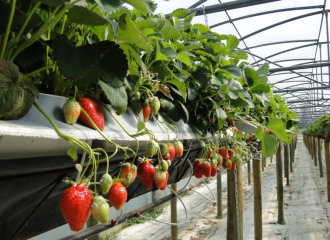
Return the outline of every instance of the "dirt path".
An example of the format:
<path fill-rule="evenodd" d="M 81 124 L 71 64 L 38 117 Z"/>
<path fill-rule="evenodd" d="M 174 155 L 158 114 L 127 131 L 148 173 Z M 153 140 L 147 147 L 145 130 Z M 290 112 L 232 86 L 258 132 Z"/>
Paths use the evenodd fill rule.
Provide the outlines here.
<path fill-rule="evenodd" d="M 263 224 L 263 239 L 278 240 L 282 239 L 293 240 L 317 240 L 330 239 L 330 226 L 329 221 L 330 205 L 327 201 L 326 196 L 326 178 L 319 178 L 319 170 L 309 156 L 307 150 L 301 141 L 298 142 L 298 149 L 294 165 L 294 172 L 290 174 L 290 186 L 284 185 L 285 209 L 285 217 L 286 225 L 277 224 L 276 174 L 275 167 L 275 158 L 273 163 L 268 163 L 262 175 Z M 201 240 L 208 239 L 213 240 L 226 239 L 226 221 L 227 175 L 222 175 L 223 197 L 223 219 L 216 219 L 216 209 L 211 202 L 207 200 L 195 193 L 189 196 L 184 197 L 184 202 L 188 210 L 188 221 L 179 227 L 179 239 L 186 240 Z M 134 225 L 123 230 L 116 235 L 115 239 L 127 240 L 131 239 L 138 240 L 136 239 L 165 240 L 170 239 L 170 226 L 150 221 L 143 224 Z M 248 185 L 245 172 L 244 191 L 244 225 L 243 227 L 244 239 L 254 239 L 253 199 L 253 185 Z M 170 208 L 166 207 L 162 215 L 157 219 L 163 221 L 169 221 L 170 217 Z M 185 219 L 185 213 L 180 203 L 178 201 L 178 219 Z M 196 190 L 210 198 L 213 197 L 205 186 Z M 211 190 L 216 194 L 216 179 L 209 184 Z M 323 166 L 325 174 L 324 155 L 323 157 Z"/>

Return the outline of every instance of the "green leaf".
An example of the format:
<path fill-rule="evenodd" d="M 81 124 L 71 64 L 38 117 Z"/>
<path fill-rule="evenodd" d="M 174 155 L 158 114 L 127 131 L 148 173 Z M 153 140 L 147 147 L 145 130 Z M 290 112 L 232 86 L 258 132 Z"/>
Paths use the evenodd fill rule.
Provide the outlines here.
<path fill-rule="evenodd" d="M 220 119 L 225 119 L 227 118 L 227 114 L 224 111 L 220 105 L 218 101 L 217 103 L 217 101 L 210 98 L 207 98 L 213 102 L 213 109 L 216 110 L 217 117 Z"/>
<path fill-rule="evenodd" d="M 209 69 L 212 75 L 213 73 L 213 67 L 211 62 L 206 58 L 202 56 L 200 56 L 200 57 L 202 61 L 205 65 L 204 67 Z"/>
<path fill-rule="evenodd" d="M 24 74 L 20 73 L 17 66 L 11 62 L 0 59 L 0 115 L 0 119 L 9 120 L 19 119 L 27 114 L 35 100 L 35 96 L 38 97 L 39 95 L 38 91 L 31 80 L 29 80 Z"/>
<path fill-rule="evenodd" d="M 88 25 L 95 26 L 99 26 L 104 25 L 109 23 L 109 21 L 96 13 L 84 7 L 78 6 L 74 6 L 70 8 L 67 14 L 68 18 L 69 21 L 73 23 Z"/>
<path fill-rule="evenodd" d="M 222 67 L 222 70 L 224 70 L 231 74 L 234 77 L 239 78 L 241 75 L 242 74 L 240 70 L 237 66 L 233 65 L 229 65 Z"/>
<path fill-rule="evenodd" d="M 148 18 L 146 19 L 142 18 L 138 17 L 140 18 L 135 19 L 134 24 L 139 30 L 142 30 L 146 28 L 150 28 L 155 27 L 158 23 L 157 19 L 152 18 Z"/>
<path fill-rule="evenodd" d="M 23 51 L 19 53 L 15 59 L 15 62 L 18 62 L 20 65 L 29 66 L 35 63 L 39 60 L 43 58 L 45 53 L 45 49 L 41 42 L 40 41 L 36 41 L 31 45 L 23 50 Z"/>
<path fill-rule="evenodd" d="M 227 55 L 228 49 L 225 45 L 219 42 L 214 43 L 212 44 L 213 43 L 208 44 L 212 47 L 212 49 L 215 54 L 219 54 L 223 56 Z"/>
<path fill-rule="evenodd" d="M 91 85 L 97 83 L 100 76 L 100 72 L 98 70 L 96 66 L 92 66 L 91 68 L 86 70 L 81 76 L 74 79 L 73 84 L 77 86 L 80 89 L 85 89 L 89 87 Z"/>
<path fill-rule="evenodd" d="M 121 6 L 121 1 L 119 0 L 95 0 L 99 7 L 102 11 L 103 12 L 111 13 L 118 10 Z"/>
<path fill-rule="evenodd" d="M 127 3 L 131 5 L 136 9 L 140 11 L 140 12 L 145 14 L 150 12 L 149 6 L 144 1 L 140 0 L 120 0 Z"/>
<path fill-rule="evenodd" d="M 260 100 L 263 105 L 263 106 L 267 106 L 268 105 L 270 101 L 269 100 L 269 95 L 263 92 L 256 91 L 252 93 Z"/>
<path fill-rule="evenodd" d="M 174 27 L 170 25 L 166 25 L 160 30 L 162 31 L 160 31 L 164 38 L 164 40 L 176 39 L 181 37 L 180 31 Z"/>
<path fill-rule="evenodd" d="M 285 141 L 287 136 L 286 131 L 285 124 L 282 120 L 278 118 L 274 118 L 266 125 L 269 130 L 273 132 L 278 136 L 281 141 Z"/>
<path fill-rule="evenodd" d="M 139 132 L 145 128 L 145 123 L 142 121 L 138 121 L 137 126 L 137 131 Z"/>
<path fill-rule="evenodd" d="M 9 17 L 10 19 L 11 8 L 11 4 L 9 4 L 4 1 L 0 1 L 0 35 L 4 35 L 6 31 L 8 23 Z M 11 27 L 10 31 L 17 32 L 18 32 L 21 27 L 25 21 L 26 15 L 24 12 L 17 8 L 16 7 L 15 11 Z"/>
<path fill-rule="evenodd" d="M 279 108 L 277 103 L 274 97 L 272 95 L 270 98 L 270 105 L 273 111 L 277 110 Z"/>
<path fill-rule="evenodd" d="M 71 144 L 72 145 L 68 148 L 67 153 L 73 160 L 74 161 L 76 161 L 78 159 L 77 152 L 77 147 L 75 145 Z"/>
<path fill-rule="evenodd" d="M 184 105 L 181 103 L 177 101 L 172 102 L 162 98 L 160 99 L 161 105 L 161 107 L 162 111 L 166 113 L 172 120 L 176 122 L 182 119 L 185 119 L 185 121 L 189 120 L 189 117 L 188 112 Z"/>
<path fill-rule="evenodd" d="M 263 84 L 267 84 L 267 80 L 268 80 L 267 76 L 269 72 L 269 65 L 268 63 L 264 63 L 257 71 L 259 76 L 259 82 Z"/>
<path fill-rule="evenodd" d="M 197 12 L 194 12 L 185 17 L 185 19 L 183 21 L 187 23 L 191 23 L 192 20 L 196 13 Z"/>
<path fill-rule="evenodd" d="M 243 73 L 243 77 L 244 81 L 248 84 L 249 87 L 253 87 L 259 84 L 259 76 L 257 72 L 251 67 L 247 65 L 245 65 L 246 67 L 244 69 Z"/>
<path fill-rule="evenodd" d="M 262 155 L 265 157 L 269 157 L 275 154 L 278 148 L 278 143 L 276 139 L 265 131 L 260 125 L 256 130 L 255 133 L 256 138 L 260 140 L 262 143 Z"/>
<path fill-rule="evenodd" d="M 186 88 L 185 83 L 180 81 L 181 80 L 175 79 L 173 79 L 166 82 L 173 84 L 174 85 L 175 85 L 180 92 L 182 97 L 183 97 L 184 100 L 186 100 L 187 92 Z"/>
<path fill-rule="evenodd" d="M 228 80 L 223 77 L 223 74 L 222 74 L 216 73 L 218 74 L 212 75 L 211 74 L 210 81 L 212 85 L 220 86 L 224 86 L 228 84 Z"/>
<path fill-rule="evenodd" d="M 189 101 L 193 101 L 196 97 L 198 94 L 198 92 L 196 88 L 191 84 L 189 84 L 188 91 L 188 99 Z"/>
<path fill-rule="evenodd" d="M 193 67 L 189 57 L 187 54 L 188 53 L 183 52 L 179 52 L 178 55 L 177 60 L 181 61 L 182 62 L 188 66 L 191 67 Z"/>
<path fill-rule="evenodd" d="M 247 54 L 244 50 L 238 49 L 236 50 L 232 50 L 228 52 L 228 56 L 235 59 L 246 59 L 248 58 Z"/>
<path fill-rule="evenodd" d="M 125 89 L 123 86 L 119 88 L 113 88 L 113 87 L 108 85 L 102 81 L 99 81 L 99 85 L 104 92 L 117 114 L 121 114 L 126 111 L 128 99 L 127 98 L 127 94 Z"/>
<path fill-rule="evenodd" d="M 131 44 L 133 43 L 137 45 L 140 48 L 145 50 L 152 51 L 153 49 L 151 45 L 147 42 L 146 38 L 141 32 L 138 28 L 136 28 L 133 22 L 127 14 L 123 14 L 120 18 L 119 20 L 119 24 L 117 41 L 119 42 L 123 42 Z"/>
<path fill-rule="evenodd" d="M 235 49 L 239 44 L 239 41 L 236 36 L 232 35 L 229 35 L 227 41 L 227 47 L 231 50 Z"/>
<path fill-rule="evenodd" d="M 189 14 L 190 11 L 188 9 L 182 8 L 180 8 L 175 10 L 171 13 L 170 18 L 174 17 L 179 18 L 179 19 L 184 17 L 188 14 Z"/>

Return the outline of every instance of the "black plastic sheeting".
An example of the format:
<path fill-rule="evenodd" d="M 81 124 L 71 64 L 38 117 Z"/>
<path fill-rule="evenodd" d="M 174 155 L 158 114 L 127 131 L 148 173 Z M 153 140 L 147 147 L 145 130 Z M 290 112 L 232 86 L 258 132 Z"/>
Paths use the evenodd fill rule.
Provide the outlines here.
<path fill-rule="evenodd" d="M 66 223 L 59 209 L 59 200 L 63 191 L 70 186 L 61 181 L 67 176 L 74 180 L 77 173 L 75 168 L 75 164 L 69 156 L 57 156 L 55 157 L 44 157 L 4 160 L 0 161 L 0 240 L 19 239 L 26 239 L 58 227 Z M 175 158 L 170 166 L 168 184 L 177 182 L 190 175 L 190 164 L 184 160 L 181 164 L 182 158 Z M 135 181 L 128 187 L 128 200 L 132 199 L 148 192 L 137 177 Z M 119 165 L 123 158 L 122 154 L 118 154 L 110 161 L 109 172 L 112 176 L 117 176 L 119 169 Z M 200 155 L 201 151 L 200 145 L 194 143 L 189 152 L 187 159 L 191 162 Z M 106 164 L 99 164 L 97 180 L 99 180 L 106 170 Z M 151 191 L 158 190 L 154 184 Z M 159 161 L 153 160 L 155 166 Z M 187 143 L 185 143 L 185 148 L 188 148 Z M 145 153 L 141 151 L 140 156 Z M 127 162 L 133 160 L 128 158 Z"/>

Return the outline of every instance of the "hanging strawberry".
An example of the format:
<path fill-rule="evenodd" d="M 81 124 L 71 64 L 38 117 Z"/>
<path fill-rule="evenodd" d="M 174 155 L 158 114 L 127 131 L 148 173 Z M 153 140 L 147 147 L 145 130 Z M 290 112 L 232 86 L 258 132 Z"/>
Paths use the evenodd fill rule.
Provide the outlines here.
<path fill-rule="evenodd" d="M 113 206 L 114 206 L 116 210 L 121 210 L 123 207 L 127 199 L 127 192 L 126 188 L 122 185 L 119 179 L 115 179 L 113 184 L 110 189 L 108 195 L 108 199 Z"/>
<path fill-rule="evenodd" d="M 196 159 L 194 163 L 193 168 L 194 174 L 196 178 L 201 178 L 203 177 L 203 173 L 201 169 L 202 161 L 197 159 Z"/>
<path fill-rule="evenodd" d="M 206 177 L 210 177 L 211 175 L 211 168 L 212 168 L 210 163 L 205 161 L 206 162 L 203 162 L 201 166 L 201 170 L 204 176 Z"/>
<path fill-rule="evenodd" d="M 91 213 L 91 206 L 93 197 L 91 191 L 82 184 L 71 183 L 74 184 L 69 188 L 64 191 L 60 199 L 60 208 L 64 218 L 69 225 L 72 231 L 79 231 L 83 229 L 85 223 L 88 219 Z"/>
<path fill-rule="evenodd" d="M 162 188 L 166 182 L 166 173 L 167 171 L 162 170 L 164 169 L 158 168 L 157 169 L 155 173 L 154 178 L 155 183 L 158 188 Z"/>
<path fill-rule="evenodd" d="M 141 161 L 138 167 L 137 174 L 144 186 L 149 191 L 153 183 L 155 173 L 155 169 L 153 165 L 150 163 L 150 159 L 144 158 L 139 161 Z"/>
<path fill-rule="evenodd" d="M 179 157 L 183 156 L 183 144 L 175 138 L 174 141 L 175 154 L 178 158 Z"/>
<path fill-rule="evenodd" d="M 146 104 L 145 105 L 144 104 L 142 108 L 143 112 L 144 122 L 147 122 L 149 120 L 151 113 L 152 110 L 150 106 Z"/>
<path fill-rule="evenodd" d="M 147 144 L 146 151 L 146 152 L 145 156 L 148 157 L 153 157 L 155 153 L 156 153 L 158 148 L 158 144 L 153 140 L 149 140 Z"/>
<path fill-rule="evenodd" d="M 158 98 L 159 97 L 154 96 L 150 102 L 151 107 L 152 111 L 152 113 L 153 115 L 157 115 L 160 108 L 160 102 Z"/>
<path fill-rule="evenodd" d="M 73 99 L 69 99 L 71 100 L 67 100 L 65 104 L 63 106 L 63 111 L 66 122 L 68 124 L 72 125 L 76 123 L 80 115 L 81 111 L 79 103 Z"/>
<path fill-rule="evenodd" d="M 102 194 L 107 194 L 109 190 L 113 183 L 112 177 L 107 173 L 105 173 L 102 177 L 100 181 L 100 185 L 102 192 Z"/>
<path fill-rule="evenodd" d="M 121 182 L 126 188 L 134 181 L 136 177 L 136 173 L 137 169 L 135 165 L 130 163 L 124 163 L 124 165 L 121 171 L 120 178 L 121 178 Z"/>
<path fill-rule="evenodd" d="M 172 162 L 175 156 L 176 151 L 174 147 L 171 143 L 167 143 L 167 145 L 169 157 L 168 159 L 166 158 L 164 158 L 165 160 L 170 160 Z"/>
<path fill-rule="evenodd" d="M 91 210 L 93 217 L 102 223 L 106 223 L 108 221 L 109 215 L 109 205 L 106 200 L 102 196 L 98 195 L 96 195 L 93 199 L 93 204 L 92 202 Z"/>
<path fill-rule="evenodd" d="M 166 170 L 166 180 L 164 185 L 162 186 L 164 187 L 158 188 L 163 191 L 164 190 L 166 189 L 169 176 L 169 174 Z"/>

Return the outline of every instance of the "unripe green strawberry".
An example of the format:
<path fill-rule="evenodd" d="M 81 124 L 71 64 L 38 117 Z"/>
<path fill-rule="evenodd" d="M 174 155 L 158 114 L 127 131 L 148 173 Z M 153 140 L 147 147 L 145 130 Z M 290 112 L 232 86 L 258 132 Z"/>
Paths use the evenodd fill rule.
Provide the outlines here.
<path fill-rule="evenodd" d="M 153 115 L 157 115 L 160 108 L 160 102 L 158 98 L 159 97 L 154 96 L 151 101 L 150 103 Z"/>
<path fill-rule="evenodd" d="M 169 166 L 167 161 L 166 160 L 162 160 L 160 164 L 160 168 L 164 171 L 167 171 Z"/>
<path fill-rule="evenodd" d="M 147 144 L 146 152 L 145 156 L 148 157 L 153 157 L 156 152 L 158 148 L 158 144 L 153 140 L 150 140 Z"/>
<path fill-rule="evenodd" d="M 221 155 L 218 154 L 217 160 L 221 165 L 223 163 L 223 159 Z"/>
<path fill-rule="evenodd" d="M 71 100 L 67 100 L 65 104 L 63 106 L 63 111 L 66 122 L 68 124 L 72 125 L 76 123 L 79 117 L 81 111 L 79 103 L 73 99 L 69 99 Z"/>
<path fill-rule="evenodd" d="M 108 192 L 111 187 L 113 183 L 112 177 L 107 173 L 105 173 L 102 177 L 100 181 L 101 191 L 102 189 L 102 194 L 104 194 L 108 193 Z"/>
<path fill-rule="evenodd" d="M 166 160 L 166 161 L 169 167 L 170 165 L 171 167 L 171 160 Z"/>
<path fill-rule="evenodd" d="M 167 154 L 168 152 L 168 148 L 166 144 L 160 144 L 161 155 L 163 156 Z"/>
<path fill-rule="evenodd" d="M 211 161 L 211 165 L 214 169 L 216 167 L 218 162 L 216 161 L 218 160 L 212 159 Z"/>
<path fill-rule="evenodd" d="M 92 214 L 95 219 L 102 223 L 106 223 L 108 221 L 109 213 L 109 205 L 105 199 L 102 196 L 98 195 L 93 198 L 93 202 L 91 208 Z"/>
<path fill-rule="evenodd" d="M 236 165 L 239 166 L 242 164 L 242 159 L 241 158 L 237 158 L 236 161 Z"/>

